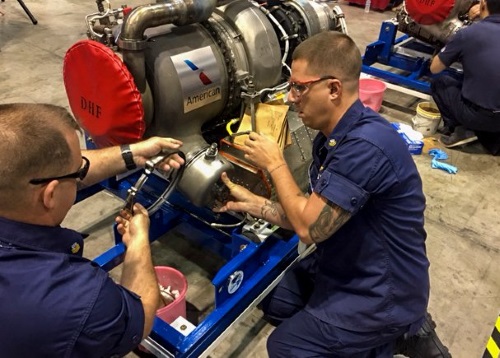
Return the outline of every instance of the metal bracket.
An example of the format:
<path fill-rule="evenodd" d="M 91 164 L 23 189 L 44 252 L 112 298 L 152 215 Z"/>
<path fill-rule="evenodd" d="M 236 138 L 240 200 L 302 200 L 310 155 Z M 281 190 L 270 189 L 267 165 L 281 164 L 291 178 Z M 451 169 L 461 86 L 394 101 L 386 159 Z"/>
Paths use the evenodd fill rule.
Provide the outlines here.
<path fill-rule="evenodd" d="M 150 176 L 153 172 L 156 166 L 169 156 L 177 152 L 164 152 L 146 161 L 145 165 L 144 172 L 139 178 L 135 184 L 128 189 L 127 193 L 128 193 L 123 210 L 127 211 L 131 214 L 133 214 L 133 208 L 137 194 L 142 188 Z"/>

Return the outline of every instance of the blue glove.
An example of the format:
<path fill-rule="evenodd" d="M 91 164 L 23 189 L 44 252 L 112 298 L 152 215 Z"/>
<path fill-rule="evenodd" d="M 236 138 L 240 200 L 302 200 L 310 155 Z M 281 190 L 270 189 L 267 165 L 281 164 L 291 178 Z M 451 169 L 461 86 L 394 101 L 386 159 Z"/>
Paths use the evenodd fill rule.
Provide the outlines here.
<path fill-rule="evenodd" d="M 437 160 L 444 160 L 448 159 L 448 155 L 443 150 L 435 148 L 433 148 L 428 152 L 433 158 L 431 162 L 431 167 L 435 169 L 441 169 L 446 171 L 451 174 L 456 174 L 458 170 L 455 166 L 445 163 L 440 162 Z"/>
<path fill-rule="evenodd" d="M 456 167 L 449 164 L 440 162 L 435 158 L 431 160 L 431 167 L 435 169 L 441 169 L 446 171 L 451 174 L 456 174 L 458 169 Z"/>
<path fill-rule="evenodd" d="M 447 153 L 442 150 L 437 148 L 432 148 L 434 149 L 430 149 L 428 153 L 436 159 L 440 160 L 444 160 L 448 159 L 448 157 Z"/>

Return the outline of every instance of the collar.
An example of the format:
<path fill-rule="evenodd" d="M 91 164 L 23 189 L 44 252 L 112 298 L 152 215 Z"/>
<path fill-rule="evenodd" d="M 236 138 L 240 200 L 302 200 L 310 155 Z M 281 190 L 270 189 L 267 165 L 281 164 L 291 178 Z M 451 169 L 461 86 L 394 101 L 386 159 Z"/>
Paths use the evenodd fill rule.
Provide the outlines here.
<path fill-rule="evenodd" d="M 481 21 L 486 22 L 491 22 L 500 23 L 500 14 L 492 14 L 490 15 L 489 15 Z"/>
<path fill-rule="evenodd" d="M 360 119 L 365 108 L 361 101 L 358 98 L 351 106 L 341 118 L 333 130 L 328 137 L 324 139 L 324 147 L 328 149 L 337 145 L 347 134 L 350 130 L 353 125 Z"/>
<path fill-rule="evenodd" d="M 30 224 L 15 221 L 0 217 L 0 241 L 7 245 L 15 247 L 24 248 L 39 251 L 47 251 L 82 256 L 83 248 L 83 235 L 73 230 L 63 228 L 59 226 L 54 227 Z"/>

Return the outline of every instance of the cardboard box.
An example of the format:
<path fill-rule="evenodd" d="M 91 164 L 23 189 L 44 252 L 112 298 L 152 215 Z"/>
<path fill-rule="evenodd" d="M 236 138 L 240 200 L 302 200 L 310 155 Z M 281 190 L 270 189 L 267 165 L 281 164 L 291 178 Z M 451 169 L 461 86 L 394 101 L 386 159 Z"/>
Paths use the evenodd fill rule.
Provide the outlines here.
<path fill-rule="evenodd" d="M 391 124 L 396 130 L 399 134 L 400 136 L 405 142 L 408 148 L 409 152 L 413 155 L 421 155 L 424 144 L 422 140 L 414 140 L 410 139 L 408 135 L 401 129 L 400 123 L 391 123 Z"/>

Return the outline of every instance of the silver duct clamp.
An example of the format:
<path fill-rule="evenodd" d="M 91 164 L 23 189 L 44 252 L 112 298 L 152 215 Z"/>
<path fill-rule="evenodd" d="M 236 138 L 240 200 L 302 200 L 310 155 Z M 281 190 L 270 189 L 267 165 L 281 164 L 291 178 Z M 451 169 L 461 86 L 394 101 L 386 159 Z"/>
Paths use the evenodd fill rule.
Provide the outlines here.
<path fill-rule="evenodd" d="M 156 166 L 169 156 L 173 154 L 178 153 L 177 151 L 168 152 L 166 151 L 146 161 L 144 169 L 144 173 L 140 176 L 136 183 L 127 190 L 128 194 L 125 203 L 124 207 L 122 209 L 133 215 L 133 206 L 134 206 L 137 193 L 140 191 L 150 176 L 153 172 Z"/>

